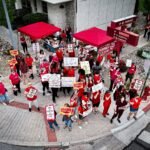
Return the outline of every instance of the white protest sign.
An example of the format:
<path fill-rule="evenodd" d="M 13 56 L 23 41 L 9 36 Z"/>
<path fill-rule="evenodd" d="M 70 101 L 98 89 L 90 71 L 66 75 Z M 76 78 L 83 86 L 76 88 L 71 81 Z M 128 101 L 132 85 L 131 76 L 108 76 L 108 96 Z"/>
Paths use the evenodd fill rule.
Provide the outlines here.
<path fill-rule="evenodd" d="M 50 105 L 46 106 L 46 116 L 47 120 L 55 120 L 55 116 L 54 107 L 53 105 Z"/>
<path fill-rule="evenodd" d="M 64 66 L 78 66 L 78 57 L 64 57 Z"/>
<path fill-rule="evenodd" d="M 126 61 L 126 65 L 127 67 L 131 67 L 132 63 L 132 60 L 128 59 Z"/>
<path fill-rule="evenodd" d="M 49 81 L 49 87 L 56 88 L 60 88 L 60 74 L 50 74 Z"/>
<path fill-rule="evenodd" d="M 73 44 L 68 44 L 68 52 L 73 52 Z"/>
<path fill-rule="evenodd" d="M 103 86 L 104 86 L 102 82 L 98 84 L 92 86 L 92 92 L 96 92 L 97 91 L 102 90 Z"/>
<path fill-rule="evenodd" d="M 32 98 L 36 95 L 37 91 L 36 89 L 31 88 L 27 94 L 28 99 L 29 98 Z"/>
<path fill-rule="evenodd" d="M 82 61 L 80 62 L 81 68 L 85 70 L 85 74 L 90 74 L 91 73 L 90 68 L 89 61 Z"/>
<path fill-rule="evenodd" d="M 88 110 L 83 112 L 83 117 L 88 116 L 92 111 L 93 109 L 92 104 L 89 100 L 88 105 Z"/>
<path fill-rule="evenodd" d="M 34 52 L 39 52 L 40 50 L 40 46 L 38 42 L 36 43 L 32 43 L 32 48 Z"/>
<path fill-rule="evenodd" d="M 73 85 L 76 80 L 76 78 L 74 77 L 62 77 L 61 80 L 61 86 L 64 87 L 73 87 Z"/>
<path fill-rule="evenodd" d="M 41 78 L 42 82 L 47 81 L 49 81 L 50 75 L 51 74 L 45 74 L 41 76 Z"/>
<path fill-rule="evenodd" d="M 134 84 L 133 89 L 140 90 L 143 84 L 143 81 L 141 80 L 135 79 L 135 83 Z"/>

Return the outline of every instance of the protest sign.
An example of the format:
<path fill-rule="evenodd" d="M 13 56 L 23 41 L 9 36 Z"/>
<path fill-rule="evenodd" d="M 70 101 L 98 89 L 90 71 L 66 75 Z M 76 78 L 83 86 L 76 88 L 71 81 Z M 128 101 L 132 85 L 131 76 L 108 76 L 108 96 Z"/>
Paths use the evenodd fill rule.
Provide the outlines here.
<path fill-rule="evenodd" d="M 50 105 L 46 106 L 46 119 L 49 121 L 55 120 L 55 116 L 54 107 L 53 105 Z"/>
<path fill-rule="evenodd" d="M 9 51 L 11 56 L 15 56 L 14 57 L 18 55 L 18 50 L 11 50 Z"/>
<path fill-rule="evenodd" d="M 27 94 L 28 99 L 29 98 L 32 98 L 36 95 L 37 91 L 36 89 L 31 88 Z"/>
<path fill-rule="evenodd" d="M 42 82 L 49 81 L 50 75 L 51 74 L 44 74 L 40 76 L 42 77 L 41 78 Z"/>
<path fill-rule="evenodd" d="M 82 61 L 80 62 L 81 68 L 85 70 L 85 74 L 90 74 L 91 73 L 90 68 L 89 61 Z"/>
<path fill-rule="evenodd" d="M 83 117 L 87 116 L 91 113 L 93 109 L 92 104 L 93 103 L 89 101 L 88 104 L 88 110 L 83 112 Z"/>
<path fill-rule="evenodd" d="M 73 87 L 73 88 L 78 90 L 79 89 L 83 88 L 83 82 L 74 82 Z"/>
<path fill-rule="evenodd" d="M 38 42 L 36 43 L 32 43 L 32 47 L 33 51 L 37 53 L 38 52 L 40 51 L 40 46 Z"/>
<path fill-rule="evenodd" d="M 78 58 L 76 57 L 64 57 L 64 66 L 78 66 Z"/>
<path fill-rule="evenodd" d="M 76 80 L 76 78 L 74 77 L 62 77 L 61 80 L 61 86 L 64 87 L 73 87 L 73 85 Z"/>
<path fill-rule="evenodd" d="M 98 84 L 92 86 L 92 92 L 96 92 L 97 91 L 102 90 L 102 89 L 104 86 L 102 82 Z"/>
<path fill-rule="evenodd" d="M 142 87 L 143 83 L 143 81 L 138 79 L 135 79 L 134 86 L 133 84 L 133 89 L 135 89 L 139 91 Z"/>
<path fill-rule="evenodd" d="M 126 65 L 127 67 L 131 67 L 132 63 L 132 60 L 128 59 L 126 61 Z"/>
<path fill-rule="evenodd" d="M 17 64 L 17 60 L 15 58 L 11 58 L 13 59 L 8 60 L 9 65 L 14 66 Z"/>
<path fill-rule="evenodd" d="M 61 107 L 60 112 L 61 115 L 65 115 L 70 116 L 74 114 L 74 109 L 71 107 Z"/>
<path fill-rule="evenodd" d="M 68 44 L 68 52 L 73 52 L 73 44 Z"/>
<path fill-rule="evenodd" d="M 60 88 L 60 74 L 50 74 L 49 77 L 49 87 L 56 88 Z"/>

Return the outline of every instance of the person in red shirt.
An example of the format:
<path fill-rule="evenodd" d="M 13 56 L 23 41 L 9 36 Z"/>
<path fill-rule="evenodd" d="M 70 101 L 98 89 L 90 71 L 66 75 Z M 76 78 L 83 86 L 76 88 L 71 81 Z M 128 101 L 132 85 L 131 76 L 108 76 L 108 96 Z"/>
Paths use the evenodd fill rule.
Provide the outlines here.
<path fill-rule="evenodd" d="M 37 96 L 37 89 L 34 87 L 33 87 L 31 83 L 28 83 L 27 89 L 26 87 L 24 93 L 25 94 L 27 101 L 28 99 L 29 105 L 29 112 L 31 112 L 32 108 L 32 102 L 34 102 L 36 107 L 39 112 L 40 110 L 40 109 L 38 105 Z"/>
<path fill-rule="evenodd" d="M 130 82 L 129 82 L 130 84 L 132 80 L 136 71 L 136 66 L 133 62 L 131 66 L 128 70 L 128 72 L 127 72 L 125 81 L 127 82 L 129 78 Z"/>
<path fill-rule="evenodd" d="M 43 96 L 45 96 L 45 89 L 47 89 L 47 92 L 50 93 L 52 92 L 49 90 L 49 84 L 48 79 L 44 80 L 46 79 L 43 80 L 42 76 L 46 74 L 47 74 L 47 72 L 45 68 L 42 68 L 40 75 L 41 81 L 43 88 Z"/>
<path fill-rule="evenodd" d="M 96 60 L 99 64 L 99 66 L 102 62 L 104 58 L 105 57 L 100 54 L 99 53 L 96 59 Z"/>
<path fill-rule="evenodd" d="M 102 115 L 105 117 L 107 116 L 105 115 L 109 115 L 108 111 L 111 103 L 111 95 L 110 91 L 106 91 L 104 95 L 103 108 L 104 108 L 103 111 Z"/>
<path fill-rule="evenodd" d="M 21 81 L 19 75 L 13 70 L 11 70 L 11 73 L 9 77 L 10 81 L 11 84 L 13 88 L 17 88 L 17 90 L 20 94 L 21 93 L 20 82 Z M 14 95 L 15 95 L 15 94 L 14 93 Z"/>
<path fill-rule="evenodd" d="M 44 59 L 42 63 L 40 65 L 40 70 L 44 68 L 45 68 L 46 72 L 49 73 L 50 68 L 49 70 L 50 66 L 49 62 L 45 59 Z"/>
<path fill-rule="evenodd" d="M 92 101 L 93 107 L 93 111 L 96 115 L 98 113 L 98 109 L 100 102 L 100 97 L 101 91 L 99 90 L 100 91 L 92 92 Z"/>
<path fill-rule="evenodd" d="M 61 69 L 62 68 L 63 58 L 63 50 L 64 49 L 60 48 L 56 51 L 56 54 L 58 58 L 60 65 Z"/>
<path fill-rule="evenodd" d="M 131 98 L 129 103 L 130 105 L 130 112 L 127 118 L 128 121 L 133 113 L 134 114 L 133 118 L 136 120 L 137 120 L 136 116 L 140 105 L 142 100 L 142 98 L 138 96 L 133 97 L 135 98 Z"/>
<path fill-rule="evenodd" d="M 27 65 L 29 69 L 30 74 L 29 78 L 35 79 L 34 78 L 32 67 L 33 63 L 33 59 L 30 54 L 26 54 L 25 62 Z"/>
<path fill-rule="evenodd" d="M 72 67 L 71 66 L 68 70 L 67 76 L 70 77 L 75 77 L 75 69 Z"/>
<path fill-rule="evenodd" d="M 93 79 L 94 80 L 94 84 L 98 84 L 103 81 L 102 80 L 102 79 L 99 73 L 97 72 L 95 72 Z"/>

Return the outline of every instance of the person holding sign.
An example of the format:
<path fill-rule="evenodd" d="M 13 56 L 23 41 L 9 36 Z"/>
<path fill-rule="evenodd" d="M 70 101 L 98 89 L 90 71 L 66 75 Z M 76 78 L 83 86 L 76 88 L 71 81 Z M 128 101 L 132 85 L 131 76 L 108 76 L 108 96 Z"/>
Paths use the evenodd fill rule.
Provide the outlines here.
<path fill-rule="evenodd" d="M 129 82 L 130 84 L 132 80 L 136 71 L 136 66 L 133 62 L 130 68 L 129 66 L 128 72 L 127 72 L 125 81 L 127 82 L 129 78 L 130 82 Z"/>
<path fill-rule="evenodd" d="M 40 108 L 38 107 L 37 94 L 37 89 L 34 87 L 33 87 L 31 83 L 28 83 L 28 85 L 24 92 L 25 95 L 28 101 L 29 107 L 29 112 L 31 112 L 32 108 L 31 109 L 32 105 L 32 102 L 34 102 L 38 111 L 40 111 Z"/>
<path fill-rule="evenodd" d="M 54 108 L 54 105 L 50 105 L 46 106 L 46 117 L 50 128 L 54 133 L 55 129 L 53 126 L 54 125 L 58 128 L 56 129 L 60 129 L 60 128 L 56 120 L 56 116 L 57 114 Z"/>

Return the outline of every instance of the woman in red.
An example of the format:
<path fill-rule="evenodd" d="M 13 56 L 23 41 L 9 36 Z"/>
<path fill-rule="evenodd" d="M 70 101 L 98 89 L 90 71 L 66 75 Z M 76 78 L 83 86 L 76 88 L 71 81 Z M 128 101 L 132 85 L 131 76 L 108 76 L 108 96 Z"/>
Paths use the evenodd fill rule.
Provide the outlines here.
<path fill-rule="evenodd" d="M 29 79 L 31 77 L 33 80 L 34 78 L 32 67 L 33 63 L 33 58 L 29 55 L 31 54 L 27 54 L 25 60 L 26 63 L 29 69 L 30 74 Z"/>
<path fill-rule="evenodd" d="M 21 81 L 19 75 L 13 70 L 11 70 L 11 73 L 9 77 L 11 85 L 12 85 L 13 89 L 16 88 L 19 93 L 21 93 L 20 82 Z M 16 93 L 15 95 L 17 95 Z"/>
<path fill-rule="evenodd" d="M 42 63 L 40 65 L 40 69 L 45 68 L 46 72 L 49 73 L 50 64 L 49 63 L 45 58 Z"/>
<path fill-rule="evenodd" d="M 101 91 L 99 90 L 100 91 L 92 92 L 92 100 L 93 108 L 93 112 L 96 114 L 98 112 L 98 108 L 100 103 L 100 97 Z"/>
<path fill-rule="evenodd" d="M 105 115 L 109 115 L 108 111 L 111 103 L 111 95 L 110 91 L 106 91 L 104 95 L 103 108 L 104 106 L 103 112 L 104 113 L 102 113 L 105 118 L 107 116 Z"/>
<path fill-rule="evenodd" d="M 29 103 L 29 112 L 31 112 L 32 108 L 32 102 L 34 102 L 38 111 L 40 111 L 40 108 L 38 107 L 37 94 L 37 89 L 34 87 L 33 87 L 31 83 L 28 83 L 28 84 L 27 88 L 26 88 L 24 93 Z"/>
<path fill-rule="evenodd" d="M 63 50 L 64 49 L 60 48 L 56 51 L 56 54 L 58 58 L 60 65 L 61 69 L 62 68 L 63 58 Z"/>

